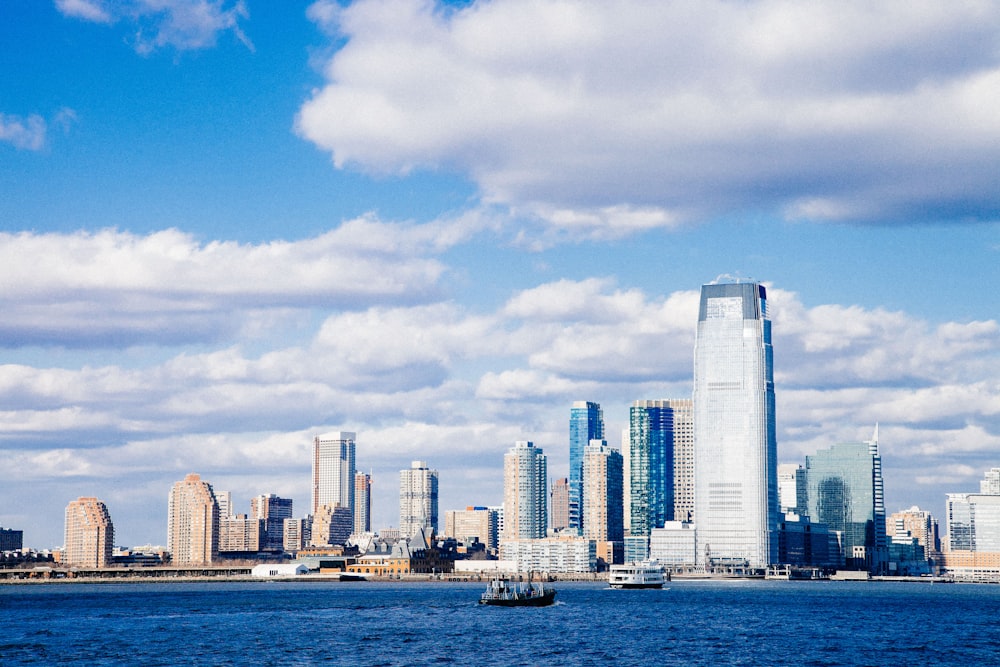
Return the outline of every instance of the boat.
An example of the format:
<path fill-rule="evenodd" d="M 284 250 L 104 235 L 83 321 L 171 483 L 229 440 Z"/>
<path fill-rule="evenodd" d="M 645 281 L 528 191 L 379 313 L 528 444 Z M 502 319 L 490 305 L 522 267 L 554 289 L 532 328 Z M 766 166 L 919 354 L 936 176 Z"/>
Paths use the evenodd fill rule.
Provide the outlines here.
<path fill-rule="evenodd" d="M 641 589 L 646 588 L 661 589 L 670 576 L 665 574 L 661 565 L 655 559 L 625 564 L 611 565 L 609 573 L 609 585 L 616 589 Z"/>
<path fill-rule="evenodd" d="M 509 607 L 541 607 L 553 604 L 556 592 L 553 588 L 545 589 L 544 584 L 540 582 L 538 587 L 531 583 L 530 578 L 526 585 L 512 583 L 510 579 L 498 575 L 489 582 L 486 590 L 481 595 L 479 603 L 485 605 Z"/>

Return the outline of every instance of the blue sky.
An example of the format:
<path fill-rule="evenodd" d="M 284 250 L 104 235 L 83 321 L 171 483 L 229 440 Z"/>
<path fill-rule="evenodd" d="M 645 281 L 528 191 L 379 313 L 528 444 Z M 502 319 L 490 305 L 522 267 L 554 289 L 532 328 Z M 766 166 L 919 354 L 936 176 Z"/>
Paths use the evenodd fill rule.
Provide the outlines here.
<path fill-rule="evenodd" d="M 79 495 L 97 495 L 108 504 L 122 544 L 163 543 L 168 487 L 189 472 L 198 472 L 247 511 L 251 495 L 272 492 L 293 498 L 300 514 L 309 504 L 309 443 L 314 435 L 338 429 L 358 431 L 358 466 L 374 472 L 375 527 L 398 525 L 398 470 L 421 458 L 441 473 L 441 510 L 501 502 L 502 453 L 517 439 L 531 439 L 549 454 L 551 475 L 566 475 L 569 406 L 575 399 L 601 402 L 615 446 L 632 400 L 689 395 L 696 299 L 700 285 L 726 275 L 767 282 L 774 321 L 780 460 L 794 462 L 836 441 L 867 438 L 879 421 L 890 512 L 917 504 L 941 516 L 946 492 L 975 491 L 983 470 L 1000 465 L 1000 224 L 1000 11 L 990 3 L 644 3 L 476 2 L 451 5 L 401 0 L 301 4 L 191 0 L 15 0 L 0 7 L 0 418 L 0 526 L 23 529 L 29 546 L 61 545 L 64 506 Z"/>

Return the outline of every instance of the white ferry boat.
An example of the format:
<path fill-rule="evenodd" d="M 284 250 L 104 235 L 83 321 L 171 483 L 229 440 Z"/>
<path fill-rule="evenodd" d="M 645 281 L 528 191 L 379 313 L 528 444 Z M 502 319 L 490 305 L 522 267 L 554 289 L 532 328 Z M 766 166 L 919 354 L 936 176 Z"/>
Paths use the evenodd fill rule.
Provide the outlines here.
<path fill-rule="evenodd" d="M 609 583 L 612 588 L 621 589 L 650 588 L 660 589 L 669 578 L 656 560 L 650 560 L 620 565 L 614 565 L 610 566 Z"/>

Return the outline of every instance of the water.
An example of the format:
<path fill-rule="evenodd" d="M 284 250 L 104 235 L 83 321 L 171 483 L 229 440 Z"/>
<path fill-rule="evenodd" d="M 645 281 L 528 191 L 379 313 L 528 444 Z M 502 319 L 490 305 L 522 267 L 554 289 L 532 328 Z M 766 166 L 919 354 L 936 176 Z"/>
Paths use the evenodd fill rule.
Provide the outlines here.
<path fill-rule="evenodd" d="M 556 606 L 538 609 L 482 607 L 476 601 L 484 585 L 451 583 L 313 583 L 63 584 L 0 586 L 0 665 L 36 664 L 145 665 L 391 665 L 965 665 L 1000 664 L 1000 586 L 879 583 L 727 581 L 673 581 L 662 591 L 616 591 L 595 583 L 559 583 Z"/>

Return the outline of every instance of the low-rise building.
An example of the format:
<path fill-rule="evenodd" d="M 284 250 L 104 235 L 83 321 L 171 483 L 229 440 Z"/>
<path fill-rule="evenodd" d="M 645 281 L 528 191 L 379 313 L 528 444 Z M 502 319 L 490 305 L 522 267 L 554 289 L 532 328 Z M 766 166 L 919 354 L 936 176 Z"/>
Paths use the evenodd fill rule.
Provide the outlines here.
<path fill-rule="evenodd" d="M 500 548 L 500 559 L 516 561 L 518 571 L 528 572 L 561 573 L 570 573 L 593 572 L 597 570 L 597 558 L 595 541 L 583 538 L 575 537 L 556 537 L 537 539 L 507 539 L 502 542 Z"/>
<path fill-rule="evenodd" d="M 652 528 L 649 540 L 649 558 L 657 560 L 661 565 L 673 569 L 680 569 L 686 567 L 694 567 L 696 560 L 696 531 L 693 523 L 678 521 L 667 521 L 662 528 Z"/>

